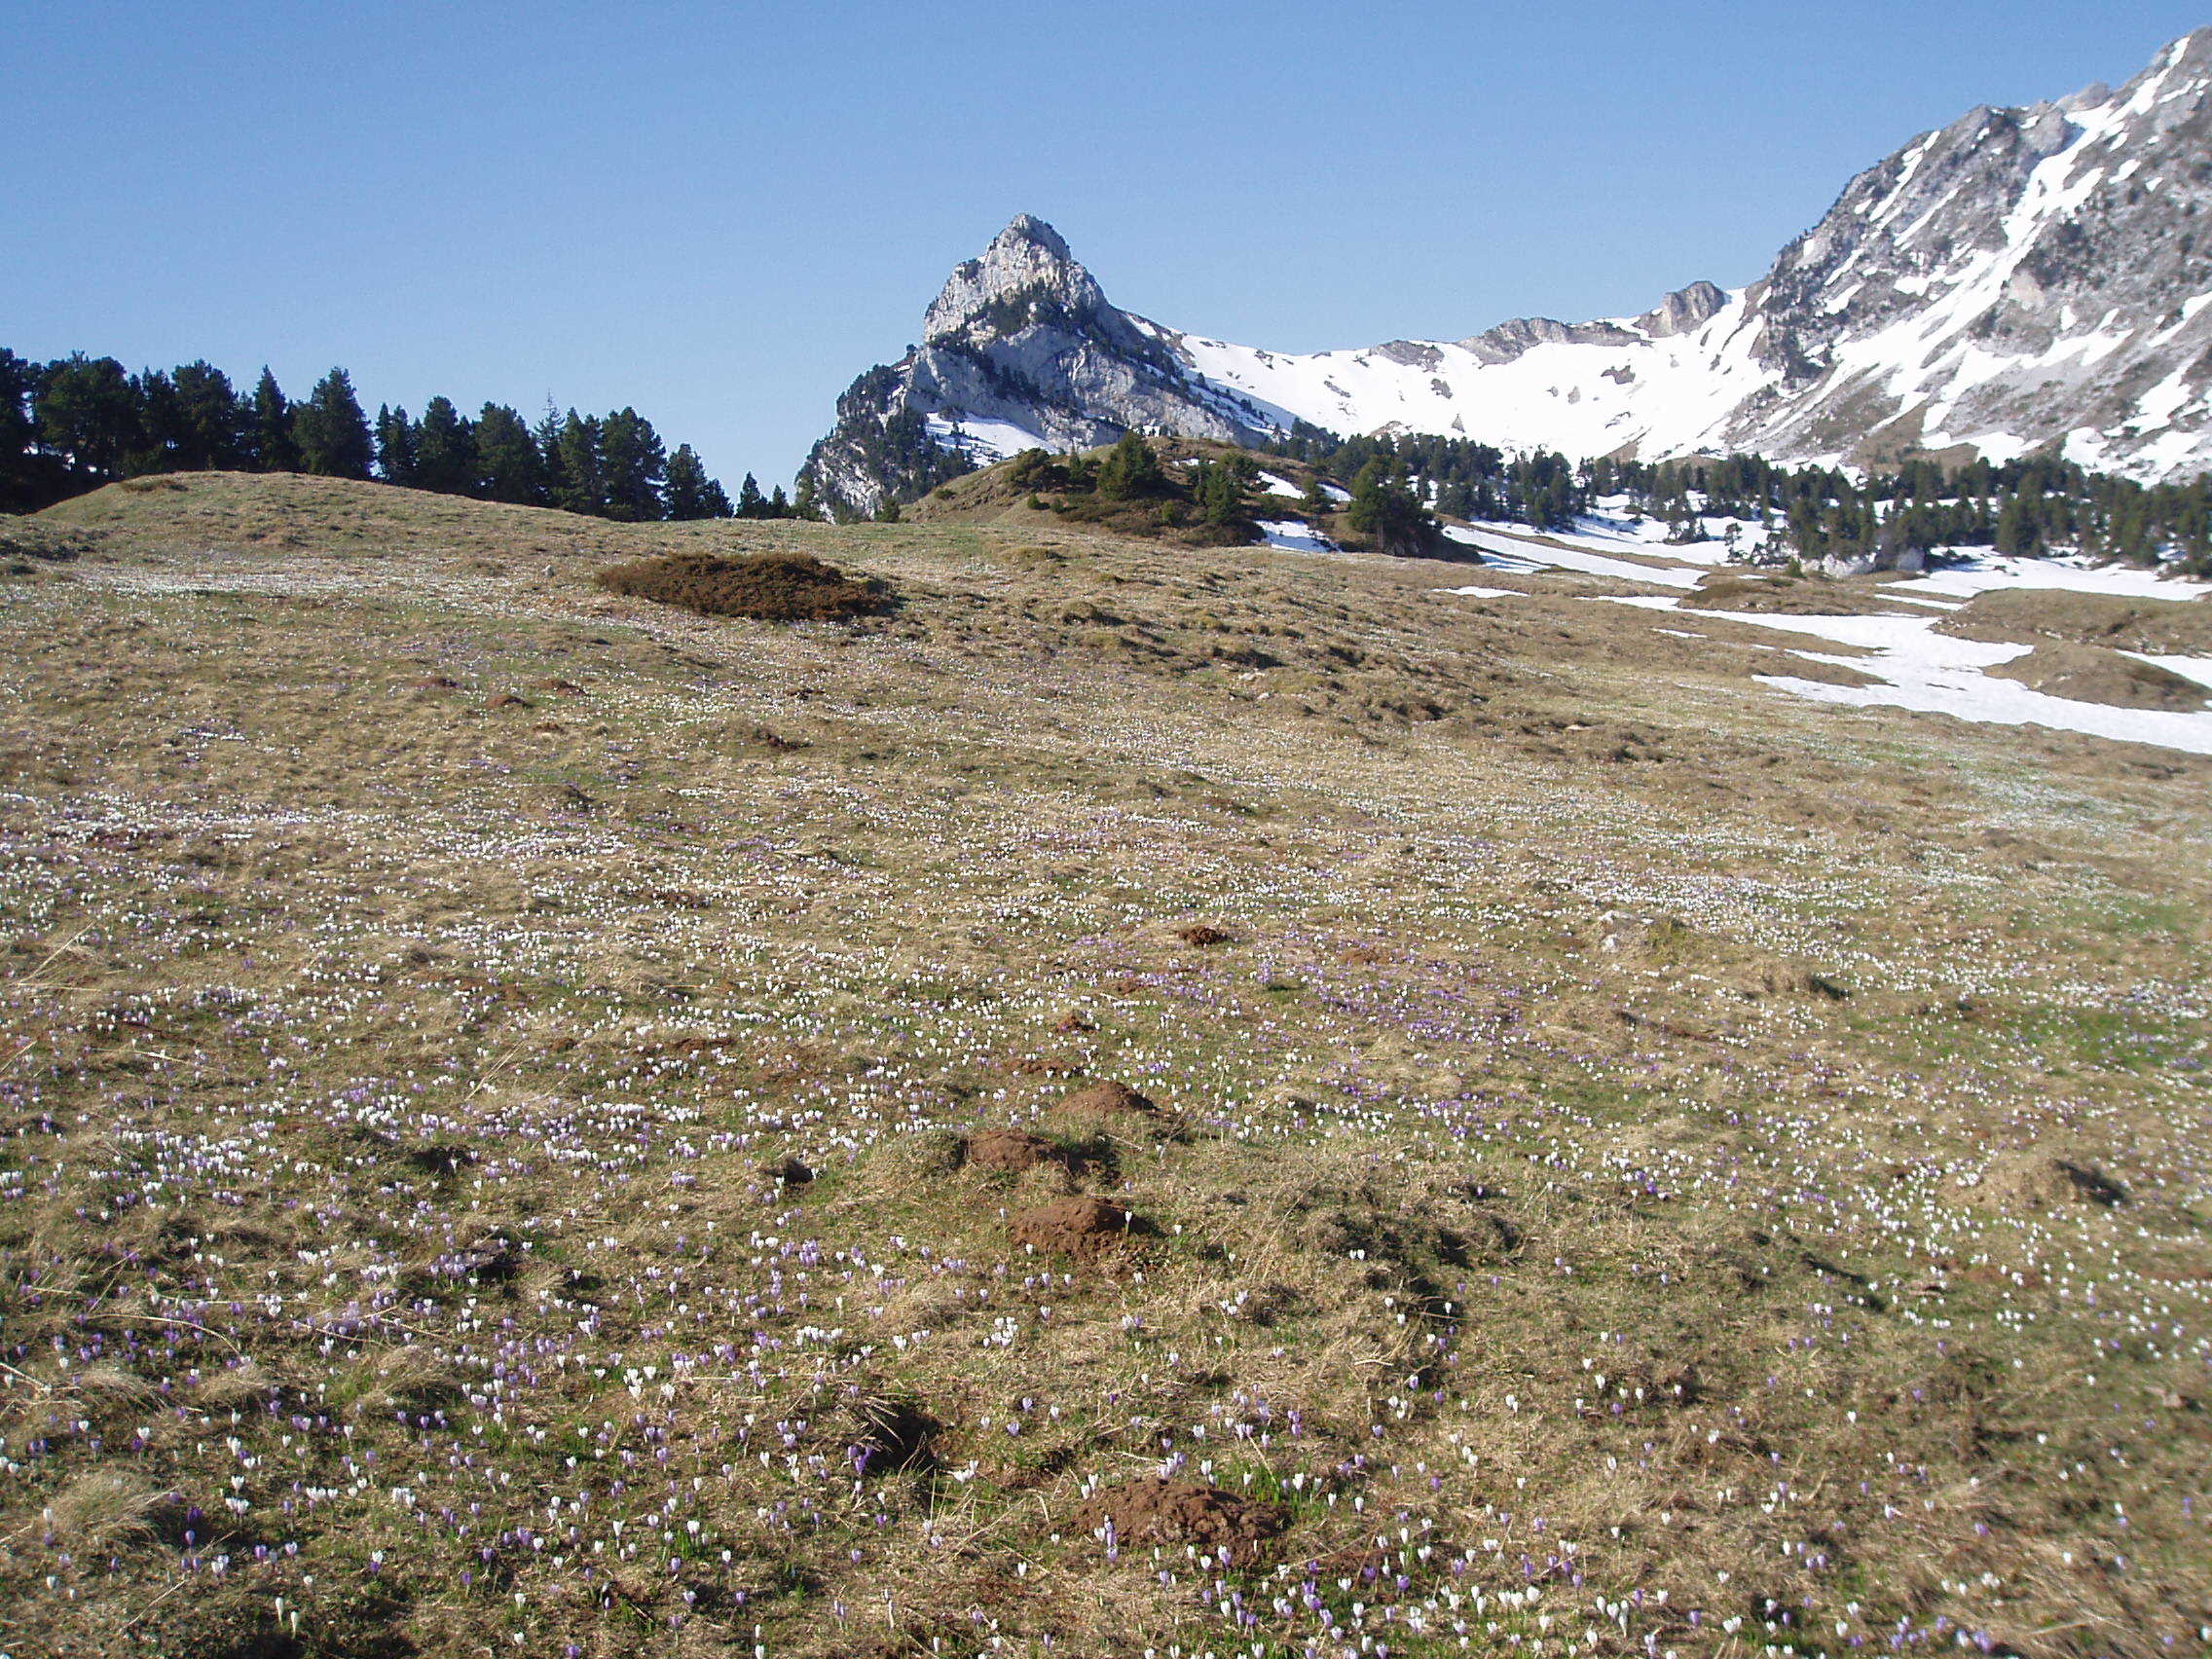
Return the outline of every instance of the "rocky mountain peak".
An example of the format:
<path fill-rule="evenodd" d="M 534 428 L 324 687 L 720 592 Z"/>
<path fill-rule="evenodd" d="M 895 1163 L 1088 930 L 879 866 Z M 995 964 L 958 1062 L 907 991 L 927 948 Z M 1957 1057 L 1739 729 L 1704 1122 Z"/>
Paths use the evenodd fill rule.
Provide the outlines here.
<path fill-rule="evenodd" d="M 1111 310 L 1097 281 L 1072 255 L 1067 243 L 1050 224 L 1027 213 L 1017 214 L 978 257 L 958 264 L 925 316 L 924 339 L 933 343 L 959 340 L 980 345 L 985 338 L 1007 336 L 1046 317 L 1082 324 Z"/>
<path fill-rule="evenodd" d="M 1238 394 L 1191 378 L 1174 346 L 1183 337 L 1116 309 L 1052 226 L 1025 212 L 1015 216 L 979 256 L 958 264 L 925 316 L 923 345 L 900 362 L 868 370 L 839 399 L 837 425 L 812 451 L 801 475 L 831 509 L 872 514 L 887 499 L 911 499 L 945 477 L 1030 447 L 1069 450 L 1110 443 L 1126 431 L 1176 432 L 1239 443 L 1255 441 L 1277 425 L 1269 414 Z"/>

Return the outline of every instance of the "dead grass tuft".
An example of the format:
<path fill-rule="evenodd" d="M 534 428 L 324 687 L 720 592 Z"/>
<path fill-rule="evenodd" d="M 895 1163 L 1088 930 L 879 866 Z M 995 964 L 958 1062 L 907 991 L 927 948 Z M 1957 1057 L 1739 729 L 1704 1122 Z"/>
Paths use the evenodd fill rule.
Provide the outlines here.
<path fill-rule="evenodd" d="M 56 1539 L 84 1549 L 109 1546 L 149 1534 L 154 1529 L 154 1514 L 170 1495 L 164 1490 L 150 1489 L 118 1469 L 94 1468 L 76 1477 L 56 1493 L 44 1511 L 44 1521 Z"/>

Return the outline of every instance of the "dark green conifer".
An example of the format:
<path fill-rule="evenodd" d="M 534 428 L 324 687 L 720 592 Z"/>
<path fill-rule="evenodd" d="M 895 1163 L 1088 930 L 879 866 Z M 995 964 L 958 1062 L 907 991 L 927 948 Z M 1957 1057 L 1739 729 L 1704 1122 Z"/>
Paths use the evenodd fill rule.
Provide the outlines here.
<path fill-rule="evenodd" d="M 1097 494 L 1109 499 L 1131 500 L 1160 496 L 1165 492 L 1166 479 L 1157 455 L 1143 436 L 1132 431 L 1124 434 L 1098 466 Z"/>
<path fill-rule="evenodd" d="M 302 468 L 313 475 L 367 480 L 375 452 L 367 421 L 346 370 L 335 366 L 314 387 L 309 399 L 293 409 L 292 429 Z"/>
<path fill-rule="evenodd" d="M 39 442 L 88 481 L 101 482 L 123 476 L 129 457 L 141 441 L 137 395 L 123 365 L 112 357 L 92 359 L 80 352 L 48 366 L 36 392 L 35 409 Z"/>
<path fill-rule="evenodd" d="M 600 449 L 600 427 L 597 419 L 582 417 L 571 408 L 566 415 L 553 447 L 554 504 L 571 512 L 605 516 L 607 498 Z"/>
<path fill-rule="evenodd" d="M 417 437 L 415 426 L 404 407 L 390 408 L 380 404 L 375 425 L 379 476 L 384 482 L 408 488 L 416 483 Z"/>
<path fill-rule="evenodd" d="M 709 492 L 712 482 L 691 445 L 681 444 L 670 457 L 667 467 L 666 500 L 668 518 L 677 521 L 694 521 L 714 516 Z"/>
<path fill-rule="evenodd" d="M 267 472 L 301 470 L 301 459 L 292 431 L 292 407 L 270 369 L 265 365 L 253 393 L 250 428 L 250 463 L 253 469 Z"/>
<path fill-rule="evenodd" d="M 438 394 L 428 399 L 417 427 L 416 485 L 421 489 L 455 495 L 474 494 L 479 482 L 479 461 L 474 424 L 461 416 L 450 398 Z"/>
<path fill-rule="evenodd" d="M 245 460 L 250 412 L 241 401 L 226 374 L 202 359 L 179 367 L 172 377 L 180 412 L 182 449 L 178 464 L 195 469 L 228 469 L 240 467 Z"/>
<path fill-rule="evenodd" d="M 525 505 L 542 504 L 546 498 L 539 450 L 533 434 L 517 411 L 508 406 L 489 402 L 483 406 L 475 426 L 479 493 L 488 499 Z"/>
<path fill-rule="evenodd" d="M 607 416 L 601 430 L 601 456 L 608 516 L 632 521 L 659 520 L 667 515 L 664 492 L 667 461 L 665 449 L 653 427 L 632 408 L 625 407 Z"/>

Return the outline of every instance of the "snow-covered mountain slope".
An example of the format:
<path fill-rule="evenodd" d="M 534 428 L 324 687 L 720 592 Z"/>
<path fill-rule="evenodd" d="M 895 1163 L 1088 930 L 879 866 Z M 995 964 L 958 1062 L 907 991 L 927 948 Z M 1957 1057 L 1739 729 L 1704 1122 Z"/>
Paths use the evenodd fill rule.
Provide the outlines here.
<path fill-rule="evenodd" d="M 2196 473 L 2212 462 L 2212 28 L 2182 38 L 2117 94 L 2101 87 L 2029 109 L 1977 109 L 1860 174 L 1817 226 L 1784 250 L 1763 278 L 1735 292 L 1696 282 L 1642 315 L 1580 324 L 1523 318 L 1457 342 L 1397 341 L 1358 350 L 1283 354 L 1189 334 L 1116 310 L 1051 228 L 1024 214 L 955 274 L 929 313 L 921 349 L 857 382 L 806 468 L 820 496 L 863 511 L 928 488 L 952 455 L 987 461 L 1032 444 L 1058 450 L 1107 441 L 1130 428 L 1248 442 L 1302 420 L 1343 433 L 1397 429 L 1468 436 L 1508 448 L 1652 459 L 1745 450 L 1784 461 L 1878 464 L 1917 454 L 2008 460 L 2040 449 L 2150 479 Z"/>

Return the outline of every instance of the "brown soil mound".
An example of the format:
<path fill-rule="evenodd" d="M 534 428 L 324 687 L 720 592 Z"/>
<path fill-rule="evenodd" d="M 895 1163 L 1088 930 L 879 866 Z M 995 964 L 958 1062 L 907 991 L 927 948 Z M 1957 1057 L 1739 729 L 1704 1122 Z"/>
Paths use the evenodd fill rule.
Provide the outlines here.
<path fill-rule="evenodd" d="M 1996 1158 L 1979 1175 L 1960 1179 L 1956 1189 L 1972 1203 L 2006 1215 L 2083 1205 L 2111 1208 L 2128 1201 L 2125 1189 L 2096 1168 L 2046 1154 L 2022 1153 Z"/>
<path fill-rule="evenodd" d="M 1014 1215 L 1009 1227 L 1013 1243 L 1090 1261 L 1125 1243 L 1132 1235 L 1145 1231 L 1144 1224 L 1135 1215 L 1110 1200 L 1093 1196 L 1063 1198 Z"/>
<path fill-rule="evenodd" d="M 1955 637 L 1996 643 L 2040 644 L 2045 641 L 2160 654 L 2212 654 L 2212 600 L 2147 600 L 2042 589 L 2013 589 L 1980 594 L 1937 624 L 1936 631 Z"/>
<path fill-rule="evenodd" d="M 1084 1117 L 1136 1116 L 1157 1117 L 1161 1110 L 1153 1100 L 1117 1081 L 1103 1081 L 1071 1092 L 1051 1109 L 1054 1116 Z"/>
<path fill-rule="evenodd" d="M 2072 700 L 2126 708 L 2194 712 L 2206 708 L 2206 688 L 2171 671 L 2103 647 L 2055 643 L 2041 645 L 2022 658 L 1985 670 L 1989 676 L 2016 681 L 2038 691 Z"/>
<path fill-rule="evenodd" d="M 1146 1479 L 1101 1490 L 1088 1498 L 1075 1514 L 1074 1525 L 1093 1536 L 1110 1528 L 1115 1550 L 1158 1544 L 1191 1544 L 1213 1556 L 1227 1549 L 1234 1564 L 1247 1565 L 1259 1558 L 1261 1544 L 1284 1530 L 1290 1521 L 1288 1511 L 1275 1503 L 1243 1499 L 1222 1490 L 1193 1483 Z"/>
<path fill-rule="evenodd" d="M 1232 938 L 1227 932 L 1203 923 L 1184 926 L 1176 930 L 1176 937 L 1187 944 L 1198 947 L 1203 947 L 1226 942 Z"/>
<path fill-rule="evenodd" d="M 1016 1173 L 1046 1164 L 1066 1161 L 1060 1149 L 1045 1138 L 1026 1131 L 1003 1128 L 983 1131 L 969 1138 L 966 1144 L 966 1162 L 971 1168 Z"/>
<path fill-rule="evenodd" d="M 873 579 L 856 579 L 809 555 L 778 553 L 734 558 L 690 554 L 649 558 L 601 570 L 595 580 L 608 592 L 646 599 L 713 616 L 737 616 L 769 621 L 842 620 L 882 610 L 891 603 L 888 588 Z"/>

